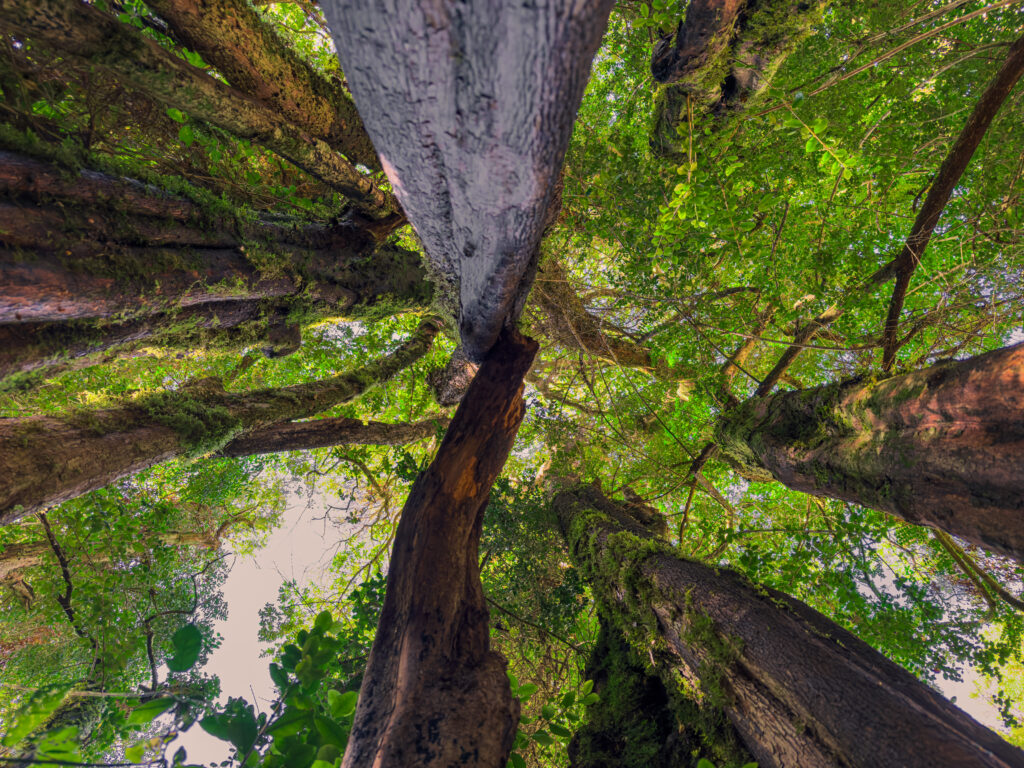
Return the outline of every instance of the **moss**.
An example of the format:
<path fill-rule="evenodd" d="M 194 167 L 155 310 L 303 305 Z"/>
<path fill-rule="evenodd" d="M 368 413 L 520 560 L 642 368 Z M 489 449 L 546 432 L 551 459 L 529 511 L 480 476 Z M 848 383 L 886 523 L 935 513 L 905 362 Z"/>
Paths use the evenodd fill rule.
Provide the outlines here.
<path fill-rule="evenodd" d="M 727 701 L 724 671 L 742 651 L 738 639 L 719 636 L 710 619 L 701 616 L 689 605 L 682 608 L 688 639 L 706 660 L 700 669 L 701 685 L 699 690 L 687 690 L 682 678 L 672 673 L 679 661 L 668 648 L 652 606 L 666 603 L 658 588 L 645 572 L 645 565 L 655 556 L 679 557 L 678 552 L 665 542 L 642 537 L 626 531 L 608 532 L 613 527 L 620 527 L 606 515 L 577 500 L 566 535 L 573 561 L 591 587 L 603 620 L 626 640 L 640 659 L 655 657 L 661 661 L 648 672 L 660 676 L 670 700 L 669 707 L 678 723 L 689 732 L 692 763 L 699 757 L 709 757 L 721 766 L 739 765 L 749 761 L 749 756 L 741 746 L 722 708 Z"/>
<path fill-rule="evenodd" d="M 194 457 L 215 451 L 240 433 L 242 425 L 239 419 L 223 404 L 216 402 L 216 395 L 204 398 L 187 389 L 176 392 L 158 392 L 135 401 L 134 407 L 141 410 L 152 420 L 175 431 L 180 437 L 187 456 Z"/>

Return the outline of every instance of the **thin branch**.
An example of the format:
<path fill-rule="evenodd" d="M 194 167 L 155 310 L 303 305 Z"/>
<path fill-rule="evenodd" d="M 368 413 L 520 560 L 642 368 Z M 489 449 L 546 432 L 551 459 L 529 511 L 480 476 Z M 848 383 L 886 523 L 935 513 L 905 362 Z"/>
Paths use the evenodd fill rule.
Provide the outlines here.
<path fill-rule="evenodd" d="M 912 274 L 917 266 L 942 213 L 961 177 L 997 113 L 1016 83 L 1024 73 L 1024 35 L 1011 46 L 1005 61 L 977 103 L 971 115 L 939 170 L 896 263 L 897 279 L 890 303 L 883 333 L 883 371 L 889 371 L 895 361 L 899 320 Z"/>

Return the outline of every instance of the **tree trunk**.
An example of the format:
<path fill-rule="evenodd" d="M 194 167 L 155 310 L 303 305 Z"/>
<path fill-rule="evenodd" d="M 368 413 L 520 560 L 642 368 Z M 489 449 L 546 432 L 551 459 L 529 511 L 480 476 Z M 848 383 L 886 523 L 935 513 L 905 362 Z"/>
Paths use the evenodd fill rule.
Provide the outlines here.
<path fill-rule="evenodd" d="M 927 369 L 873 383 L 861 380 L 752 399 L 724 416 L 716 436 L 723 451 L 745 473 L 759 480 L 775 479 L 794 489 L 876 508 L 911 522 L 935 527 L 1001 554 L 1024 560 L 1024 343 L 957 362 L 944 362 Z"/>
<path fill-rule="evenodd" d="M 413 337 L 389 355 L 365 367 L 316 382 L 244 393 L 227 393 L 216 383 L 206 379 L 176 391 L 155 393 L 115 409 L 76 412 L 64 418 L 45 416 L 0 419 L 0 524 L 12 523 L 25 515 L 94 490 L 153 465 L 178 456 L 194 456 L 218 450 L 232 439 L 283 422 L 306 418 L 353 399 L 371 386 L 387 380 L 424 355 L 441 326 L 437 318 L 423 320 Z"/>
<path fill-rule="evenodd" d="M 671 156 L 685 151 L 680 142 L 678 129 L 690 121 L 710 117 L 713 128 L 715 119 L 734 113 L 763 92 L 776 72 L 819 18 L 829 0 L 692 0 L 675 34 L 662 38 L 652 52 L 651 71 L 656 82 L 668 84 L 658 94 L 655 106 L 655 119 L 650 143 L 653 151 L 660 156 Z"/>
<path fill-rule="evenodd" d="M 199 54 L 240 91 L 269 105 L 290 121 L 356 162 L 379 171 L 380 163 L 352 100 L 336 79 L 329 81 L 321 75 L 265 23 L 251 6 L 242 0 L 153 0 L 146 4 L 169 24 L 175 37 L 186 46 Z"/>
<path fill-rule="evenodd" d="M 598 46 L 612 4 L 611 0 L 510 3 L 491 0 L 469 3 L 398 0 L 394 2 L 325 0 L 322 5 L 331 27 L 339 57 L 354 98 L 398 198 L 437 271 L 458 285 L 461 342 L 470 361 L 480 362 L 504 326 L 521 312 L 536 266 L 537 247 L 594 54 Z"/>
<path fill-rule="evenodd" d="M 433 462 L 414 483 L 400 518 L 390 562 L 385 601 L 362 686 L 343 768 L 446 766 L 456 765 L 505 768 L 518 722 L 518 702 L 512 698 L 502 656 L 489 648 L 488 612 L 479 579 L 478 545 L 484 511 L 492 484 L 503 467 L 525 411 L 522 380 L 536 353 L 537 344 L 507 330 L 481 367 L 459 407 Z"/>
<path fill-rule="evenodd" d="M 678 689 L 677 682 L 667 675 L 669 685 L 631 648 L 621 632 L 602 618 L 598 637 L 585 671 L 585 677 L 594 681 L 594 691 L 601 698 L 586 709 L 586 719 L 579 727 L 568 746 L 571 768 L 679 768 L 694 765 L 696 755 L 708 758 L 716 765 L 742 765 L 751 761 L 749 753 L 741 746 L 735 733 L 730 727 L 710 739 L 694 725 L 699 719 L 699 706 Z"/>
<path fill-rule="evenodd" d="M 433 436 L 448 426 L 450 419 L 442 417 L 432 418 L 413 423 L 396 423 L 364 422 L 359 419 L 336 417 L 278 424 L 252 432 L 229 442 L 219 451 L 219 455 L 232 457 L 329 447 L 339 445 L 404 445 Z"/>
<path fill-rule="evenodd" d="M 328 301 L 342 310 L 358 303 L 370 304 L 386 294 L 395 303 L 421 307 L 429 303 L 430 289 L 418 255 L 380 242 L 385 234 L 376 223 L 353 218 L 331 226 L 255 224 L 241 224 L 226 215 L 214 217 L 189 201 L 177 200 L 134 182 L 84 170 L 71 179 L 62 168 L 19 155 L 0 152 L 0 192 L 12 202 L 0 206 L 0 323 L 106 317 L 127 313 L 150 314 L 171 307 L 296 295 L 302 292 L 312 300 Z"/>
<path fill-rule="evenodd" d="M 594 487 L 579 487 L 559 493 L 553 503 L 575 562 L 591 586 L 605 616 L 622 630 L 640 655 L 660 647 L 672 656 L 676 671 L 701 692 L 703 706 L 722 710 L 762 768 L 824 768 L 831 766 L 846 768 L 976 766 L 1021 766 L 1024 755 L 862 641 L 802 603 L 778 591 L 754 586 L 738 573 L 685 560 L 669 545 L 656 541 L 621 505 L 607 499 Z"/>
<path fill-rule="evenodd" d="M 72 0 L 7 0 L 0 8 L 0 28 L 19 39 L 28 38 L 34 46 L 46 48 L 52 57 L 82 69 L 100 71 L 167 107 L 174 107 L 240 138 L 251 140 L 278 154 L 349 199 L 366 214 L 376 218 L 392 216 L 399 210 L 393 195 L 378 188 L 370 178 L 359 172 L 349 160 L 254 98 L 220 82 L 201 69 L 190 64 L 96 6 Z"/>

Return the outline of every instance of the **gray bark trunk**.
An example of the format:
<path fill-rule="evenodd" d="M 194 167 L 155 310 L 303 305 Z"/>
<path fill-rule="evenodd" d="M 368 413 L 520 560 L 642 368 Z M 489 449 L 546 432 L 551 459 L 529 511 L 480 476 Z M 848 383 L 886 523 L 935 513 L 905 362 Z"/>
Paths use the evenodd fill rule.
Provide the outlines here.
<path fill-rule="evenodd" d="M 364 123 L 403 208 L 423 242 L 429 259 L 459 288 L 460 335 L 468 358 L 479 363 L 504 326 L 518 316 L 533 277 L 538 243 L 590 67 L 606 23 L 612 1 L 516 3 L 493 0 L 465 3 L 412 0 L 330 0 L 322 5 L 330 23 L 341 63 Z"/>

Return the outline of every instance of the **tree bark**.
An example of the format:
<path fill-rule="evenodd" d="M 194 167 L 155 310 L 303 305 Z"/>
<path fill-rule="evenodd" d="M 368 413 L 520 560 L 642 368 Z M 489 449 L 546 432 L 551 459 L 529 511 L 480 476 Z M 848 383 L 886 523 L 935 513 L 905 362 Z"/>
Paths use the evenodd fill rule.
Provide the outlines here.
<path fill-rule="evenodd" d="M 666 544 L 653 540 L 622 506 L 605 498 L 595 487 L 580 487 L 558 493 L 553 502 L 574 560 L 590 584 L 602 610 L 625 634 L 640 654 L 657 645 L 673 656 L 676 671 L 701 691 L 705 707 L 721 708 L 762 768 L 838 768 L 992 766 L 1007 768 L 1024 764 L 1024 753 L 1007 743 L 859 639 L 804 604 L 776 590 L 757 587 L 735 572 L 687 560 Z"/>
<path fill-rule="evenodd" d="M 461 342 L 470 361 L 480 362 L 506 324 L 518 316 L 533 278 L 538 243 L 593 57 L 606 24 L 612 1 L 527 3 L 396 0 L 333 1 L 321 3 L 332 29 L 343 71 L 396 194 L 437 270 L 459 286 Z"/>
<path fill-rule="evenodd" d="M 0 419 L 0 524 L 11 523 L 30 513 L 67 500 L 174 457 L 203 454 L 219 449 L 232 439 L 281 422 L 307 418 L 336 405 L 350 401 L 372 386 L 387 380 L 424 355 L 442 325 L 435 317 L 422 322 L 414 335 L 391 354 L 363 368 L 315 382 L 244 393 L 227 393 L 216 383 L 206 379 L 176 391 L 156 393 L 117 408 L 81 412 L 62 418 L 43 416 Z"/>
<path fill-rule="evenodd" d="M 522 380 L 536 353 L 537 344 L 507 330 L 481 367 L 459 407 L 434 460 L 413 485 L 400 520 L 391 557 L 385 601 L 363 682 L 343 768 L 446 766 L 458 765 L 505 768 L 518 722 L 518 702 L 512 698 L 502 656 L 489 648 L 488 612 L 479 579 L 478 546 L 484 512 L 491 487 L 504 464 L 525 411 Z"/>
<path fill-rule="evenodd" d="M 692 118 L 717 117 L 733 113 L 763 92 L 778 69 L 820 16 L 828 0 L 693 0 L 675 33 L 661 39 L 652 52 L 651 71 L 656 82 L 667 84 L 657 97 L 651 147 L 656 154 L 670 156 L 680 151 L 677 128 Z"/>
<path fill-rule="evenodd" d="M 270 106 L 291 122 L 345 155 L 354 162 L 380 171 L 380 163 L 352 100 L 336 80 L 329 81 L 317 72 L 267 24 L 251 6 L 241 0 L 154 0 L 147 5 L 168 23 L 175 37 L 215 67 L 233 87 Z"/>
<path fill-rule="evenodd" d="M 234 457 L 329 447 L 339 445 L 404 445 L 434 436 L 449 425 L 450 419 L 443 417 L 431 418 L 412 423 L 383 423 L 343 417 L 277 424 L 252 432 L 229 442 L 219 451 L 220 455 Z"/>
<path fill-rule="evenodd" d="M 302 293 L 306 300 L 330 302 L 339 312 L 356 304 L 371 304 L 383 296 L 398 306 L 420 309 L 429 303 L 431 290 L 418 254 L 381 242 L 384 235 L 377 223 L 354 217 L 333 225 L 241 223 L 226 214 L 214 215 L 196 205 L 135 182 L 91 171 L 78 171 L 74 176 L 54 165 L 13 153 L 0 152 L 0 232 L 0 323 L 34 322 L 157 313 L 168 308 L 291 296 Z M 112 330 L 112 338 L 140 333 L 135 327 Z"/>
<path fill-rule="evenodd" d="M 794 489 L 879 509 L 911 522 L 935 527 L 996 552 L 1024 561 L 1024 343 L 957 362 L 943 362 L 927 369 L 873 383 L 860 380 L 752 399 L 725 415 L 716 435 L 722 451 L 745 472 L 759 479 L 775 479 Z"/>
<path fill-rule="evenodd" d="M 0 8 L 0 28 L 19 39 L 26 38 L 68 63 L 88 69 L 97 68 L 129 87 L 168 107 L 174 107 L 240 138 L 251 140 L 278 154 L 348 198 L 366 214 L 377 218 L 390 216 L 399 210 L 393 196 L 377 187 L 370 178 L 360 173 L 349 160 L 256 99 L 215 79 L 96 7 L 73 0 L 7 0 Z"/>

